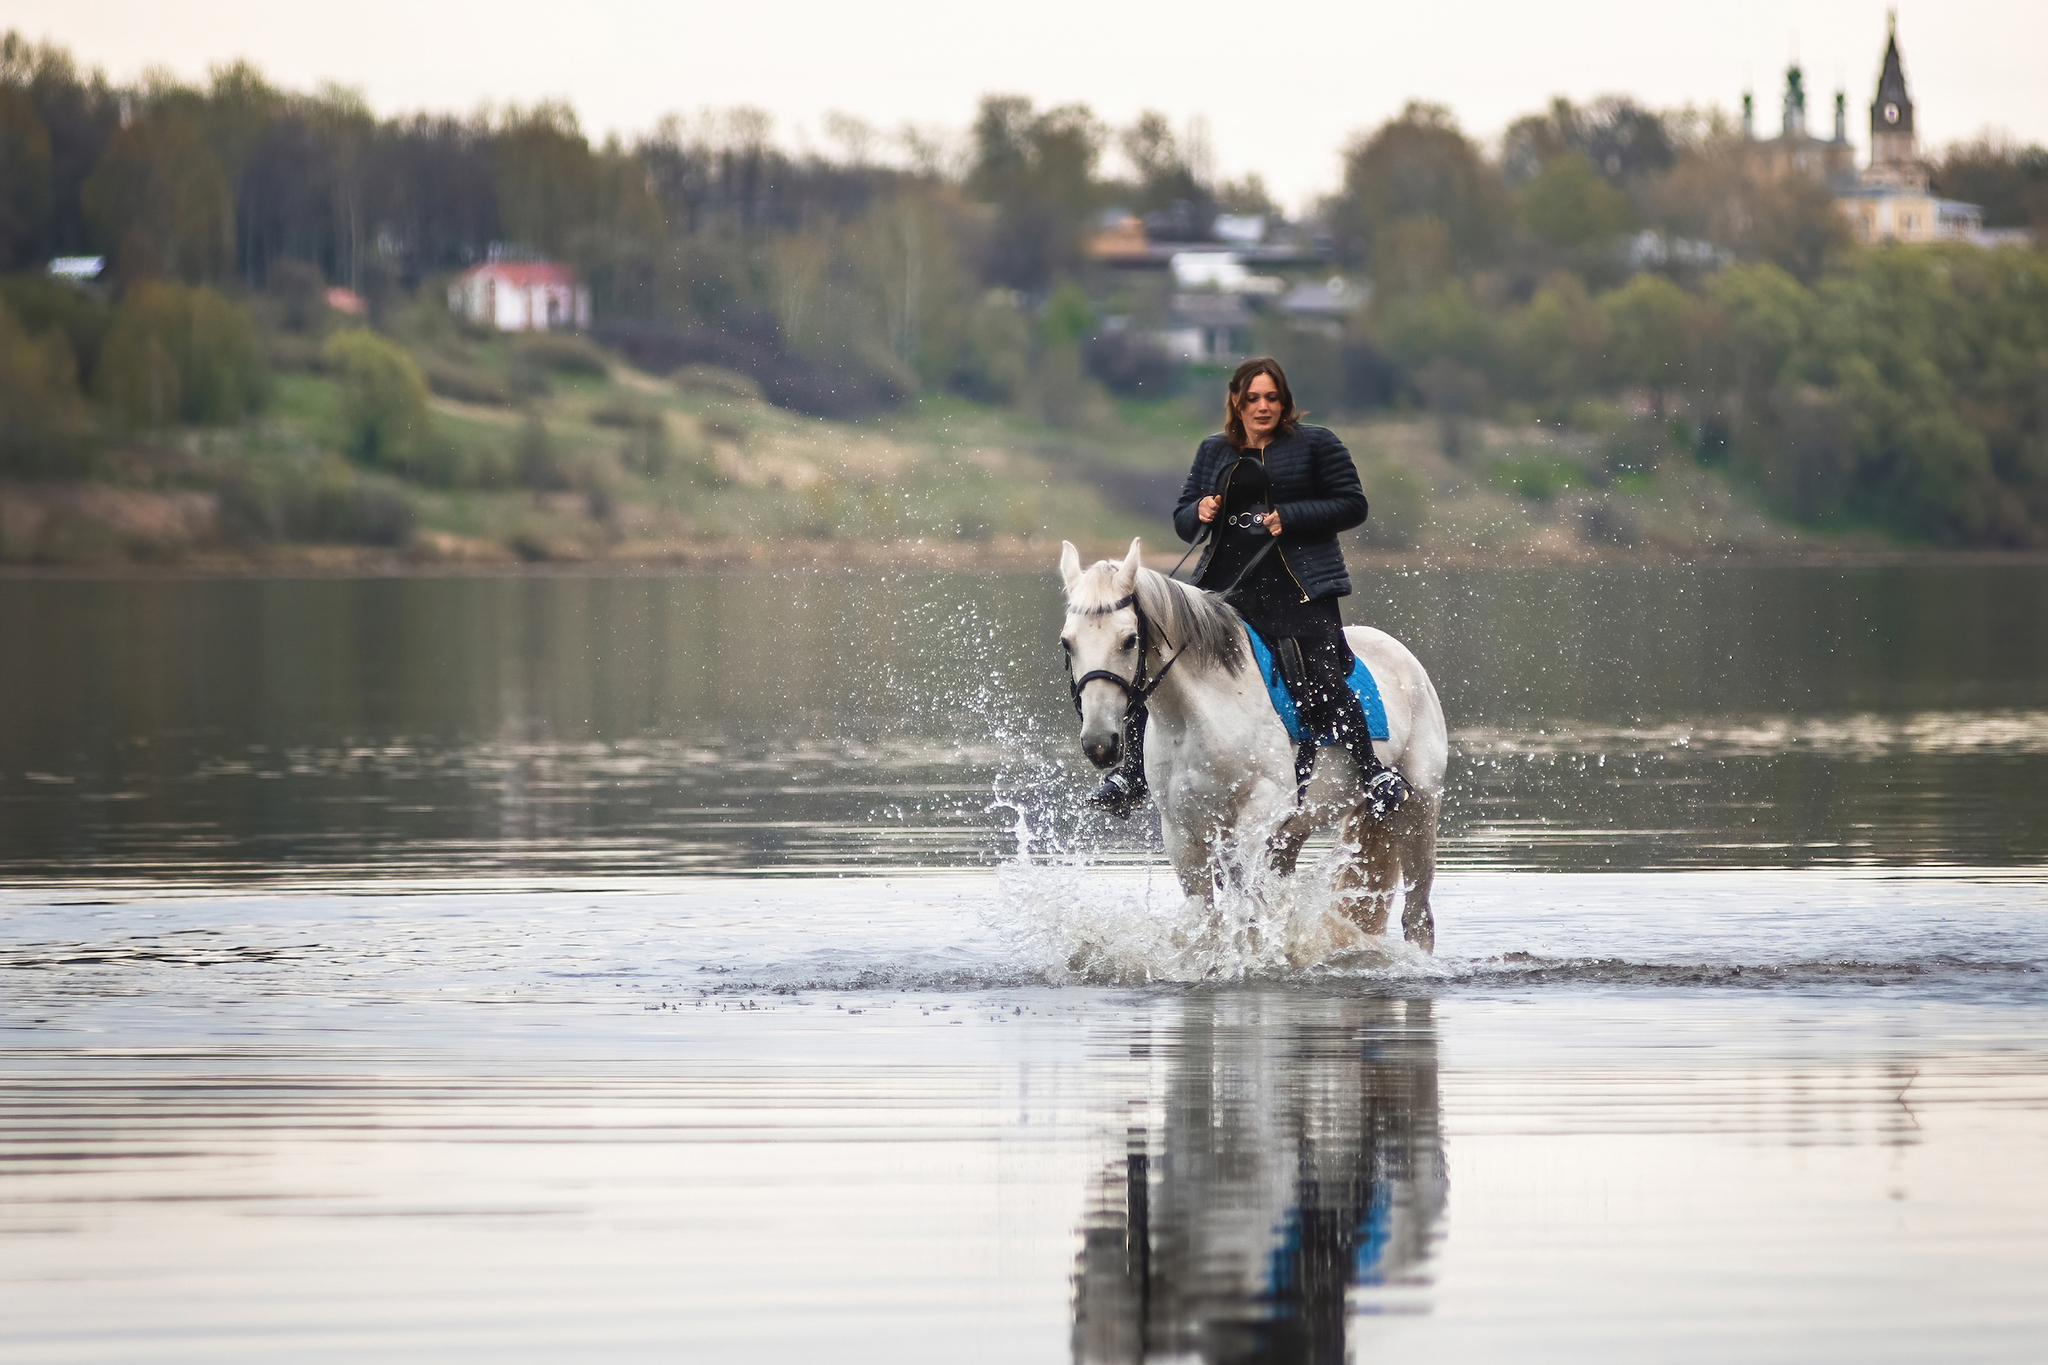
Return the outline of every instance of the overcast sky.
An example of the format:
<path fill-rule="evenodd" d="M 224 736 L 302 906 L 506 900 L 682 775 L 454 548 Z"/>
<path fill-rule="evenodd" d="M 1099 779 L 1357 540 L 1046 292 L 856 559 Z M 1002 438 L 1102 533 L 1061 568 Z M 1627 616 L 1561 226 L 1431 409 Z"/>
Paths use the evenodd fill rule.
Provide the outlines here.
<path fill-rule="evenodd" d="M 567 98 L 592 134 L 643 131 L 663 114 L 748 103 L 773 113 L 780 142 L 824 145 L 823 114 L 841 110 L 889 130 L 907 122 L 963 130 L 983 92 L 1022 92 L 1043 104 L 1082 101 L 1116 124 L 1147 108 L 1207 119 L 1218 172 L 1232 177 L 1257 169 L 1290 208 L 1336 185 L 1341 146 L 1415 97 L 1450 104 L 1469 133 L 1488 138 L 1559 93 L 1577 100 L 1622 91 L 1658 108 L 1689 103 L 1736 108 L 1746 84 L 1757 91 L 1760 121 L 1774 127 L 1783 70 L 1795 48 L 1808 74 L 1815 133 L 1827 135 L 1835 87 L 1849 89 L 1852 140 L 1862 147 L 1884 42 L 1885 6 L 1868 0 L 1733 0 L 1656 4 L 1635 0 L 1475 0 L 1446 4 L 1278 0 L 1264 5 L 1185 3 L 1176 6 L 1058 0 L 1009 5 L 913 0 L 866 8 L 821 0 L 757 0 L 659 5 L 621 1 L 450 3 L 445 0 L 181 0 L 9 0 L 0 22 L 62 45 L 122 81 L 155 64 L 196 80 L 213 64 L 244 56 L 293 89 L 330 81 L 359 89 L 380 113 Z M 1901 9 L 1901 43 L 1924 146 L 2001 128 L 2027 141 L 2048 142 L 2048 0 L 1922 0 Z"/>

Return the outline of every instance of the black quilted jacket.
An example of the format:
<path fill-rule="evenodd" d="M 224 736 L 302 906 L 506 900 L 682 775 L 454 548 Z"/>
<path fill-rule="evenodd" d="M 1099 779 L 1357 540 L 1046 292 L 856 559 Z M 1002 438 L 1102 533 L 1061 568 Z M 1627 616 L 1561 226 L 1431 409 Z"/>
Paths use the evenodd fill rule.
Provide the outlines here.
<path fill-rule="evenodd" d="M 1327 428 L 1303 424 L 1292 434 L 1275 439 L 1266 449 L 1265 460 L 1274 508 L 1279 512 L 1283 529 L 1275 551 L 1309 600 L 1350 594 L 1351 587 L 1336 534 L 1364 523 L 1369 508 L 1350 454 L 1340 439 Z M 1192 541 L 1204 528 L 1195 515 L 1200 498 L 1221 492 L 1222 478 L 1240 454 L 1224 435 L 1208 436 L 1198 449 L 1174 514 L 1175 529 L 1184 541 Z M 1205 549 L 1192 581 L 1199 581 L 1216 549 L 1213 536 Z"/>

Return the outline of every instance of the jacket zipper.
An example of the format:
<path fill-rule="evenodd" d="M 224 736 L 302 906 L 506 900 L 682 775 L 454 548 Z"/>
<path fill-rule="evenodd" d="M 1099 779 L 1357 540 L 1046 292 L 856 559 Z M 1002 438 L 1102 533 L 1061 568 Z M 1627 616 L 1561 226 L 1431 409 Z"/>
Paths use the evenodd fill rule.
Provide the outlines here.
<path fill-rule="evenodd" d="M 1283 548 L 1276 539 L 1275 548 L 1276 555 L 1301 594 L 1300 603 L 1305 604 L 1311 600 L 1304 586 L 1287 561 Z M 1259 456 L 1263 470 L 1267 467 L 1266 449 L 1260 449 Z M 1269 492 L 1271 487 L 1271 474 L 1267 469 Z M 1227 477 L 1226 482 L 1226 496 L 1229 481 Z"/>
<path fill-rule="evenodd" d="M 1310 598 L 1301 582 L 1288 563 L 1282 548 L 1277 543 L 1275 547 L 1277 556 L 1293 581 L 1302 594 L 1300 600 L 1304 604 L 1310 602 Z"/>

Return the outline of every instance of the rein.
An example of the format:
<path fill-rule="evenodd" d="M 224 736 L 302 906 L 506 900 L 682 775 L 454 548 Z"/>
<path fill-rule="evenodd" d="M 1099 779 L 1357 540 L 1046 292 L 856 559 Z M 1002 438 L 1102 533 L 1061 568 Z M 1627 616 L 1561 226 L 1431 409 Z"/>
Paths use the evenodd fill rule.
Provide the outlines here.
<path fill-rule="evenodd" d="M 1134 677 L 1129 680 L 1109 670 L 1098 669 L 1076 678 L 1070 677 L 1070 692 L 1077 715 L 1082 712 L 1081 692 L 1088 683 L 1098 680 L 1111 682 L 1126 694 L 1128 709 L 1141 708 L 1161 684 L 1182 654 L 1162 633 L 1161 640 L 1176 651 L 1148 681 L 1147 676 L 1151 625 L 1142 609 L 1137 606 L 1134 592 L 1106 606 L 1083 609 L 1069 607 L 1069 611 L 1089 615 L 1105 615 L 1131 606 L 1137 619 L 1138 659 Z"/>

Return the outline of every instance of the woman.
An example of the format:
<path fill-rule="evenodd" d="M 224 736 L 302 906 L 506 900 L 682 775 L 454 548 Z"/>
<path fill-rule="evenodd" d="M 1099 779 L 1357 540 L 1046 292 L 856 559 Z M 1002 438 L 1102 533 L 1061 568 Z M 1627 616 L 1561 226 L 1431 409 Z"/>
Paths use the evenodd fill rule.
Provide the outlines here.
<path fill-rule="evenodd" d="M 1206 533 L 1209 540 L 1192 581 L 1224 595 L 1275 652 L 1309 733 L 1336 739 L 1354 758 L 1369 800 L 1382 815 L 1396 809 L 1408 793 L 1404 779 L 1376 758 L 1362 706 L 1347 681 L 1355 662 L 1342 628 L 1337 599 L 1352 590 L 1336 535 L 1365 521 L 1369 508 L 1348 450 L 1331 430 L 1302 424 L 1283 371 L 1275 359 L 1257 358 L 1239 365 L 1227 389 L 1225 430 L 1201 443 L 1175 512 L 1175 529 L 1186 542 Z M 1090 803 L 1120 817 L 1129 814 L 1146 792 L 1142 747 L 1147 714 L 1140 706 L 1131 710 L 1121 764 L 1090 794 Z"/>

